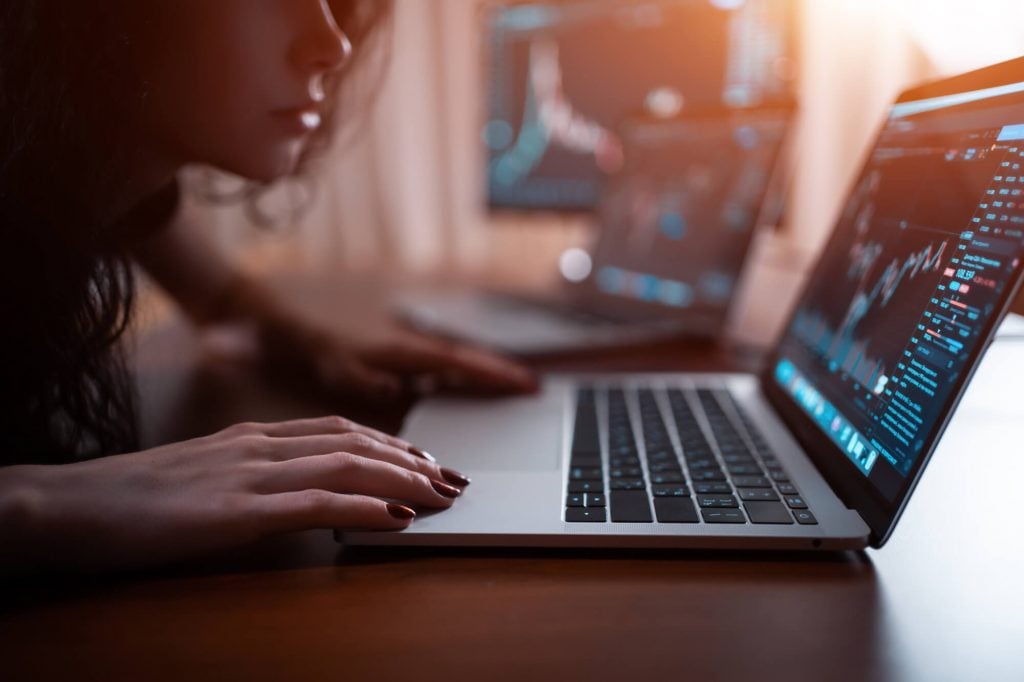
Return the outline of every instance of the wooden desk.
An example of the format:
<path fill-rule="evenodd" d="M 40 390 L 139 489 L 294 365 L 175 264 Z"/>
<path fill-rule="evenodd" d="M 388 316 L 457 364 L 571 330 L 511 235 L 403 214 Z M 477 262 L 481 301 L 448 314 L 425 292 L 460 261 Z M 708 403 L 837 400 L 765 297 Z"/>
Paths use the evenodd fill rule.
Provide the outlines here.
<path fill-rule="evenodd" d="M 880 552 L 806 556 L 779 554 L 339 549 L 327 531 L 296 534 L 201 563 L 110 580 L 87 582 L 54 581 L 8 585 L 0 625 L 0 679 L 193 680 L 217 679 L 612 680 L 1024 680 L 1024 526 L 1019 498 L 1024 481 L 1024 458 L 1019 456 L 1022 406 L 1015 396 L 1024 372 L 1024 341 L 1007 339 L 995 345 L 890 543 Z M 328 403 L 296 386 L 273 384 L 250 373 L 194 364 L 196 344 L 182 325 L 171 325 L 145 341 L 142 368 L 147 434 L 151 441 L 199 434 L 241 419 L 284 418 L 341 409 L 394 429 L 402 415 Z M 561 364 L 604 369 L 706 369 L 748 365 L 751 361 L 711 349 L 668 344 L 642 353 L 622 353 Z"/>

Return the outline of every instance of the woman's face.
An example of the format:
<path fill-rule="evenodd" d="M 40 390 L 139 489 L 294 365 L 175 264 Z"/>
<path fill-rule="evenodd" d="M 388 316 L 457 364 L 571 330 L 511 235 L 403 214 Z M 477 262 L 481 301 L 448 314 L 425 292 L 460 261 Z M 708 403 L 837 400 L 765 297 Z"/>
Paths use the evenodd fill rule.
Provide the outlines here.
<path fill-rule="evenodd" d="M 319 128 L 326 98 L 324 80 L 343 67 L 351 52 L 351 44 L 339 28 L 325 0 L 150 0 L 129 3 L 137 66 L 144 90 L 142 126 L 161 158 L 177 165 L 194 162 L 208 164 L 255 180 L 268 181 L 294 171 L 309 137 Z"/>

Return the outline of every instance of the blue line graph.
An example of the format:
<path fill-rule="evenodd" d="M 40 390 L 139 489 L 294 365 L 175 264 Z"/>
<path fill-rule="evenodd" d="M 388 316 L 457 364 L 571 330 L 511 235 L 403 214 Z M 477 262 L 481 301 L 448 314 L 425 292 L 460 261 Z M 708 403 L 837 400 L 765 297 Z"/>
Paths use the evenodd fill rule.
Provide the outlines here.
<path fill-rule="evenodd" d="M 530 44 L 528 78 L 522 124 L 512 147 L 493 160 L 491 176 L 499 184 L 509 187 L 517 184 L 533 172 L 552 144 L 569 151 L 593 156 L 597 167 L 609 174 L 620 168 L 623 158 L 622 145 L 616 134 L 580 113 L 567 98 L 563 87 L 558 43 L 549 39 L 537 39 Z"/>

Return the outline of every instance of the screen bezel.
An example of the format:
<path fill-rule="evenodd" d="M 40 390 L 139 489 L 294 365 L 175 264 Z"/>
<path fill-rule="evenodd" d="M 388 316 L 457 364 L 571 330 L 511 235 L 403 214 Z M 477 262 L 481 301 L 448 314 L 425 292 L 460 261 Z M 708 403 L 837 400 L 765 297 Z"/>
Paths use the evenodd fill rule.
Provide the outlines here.
<path fill-rule="evenodd" d="M 858 512 L 871 529 L 869 542 L 872 547 L 881 547 L 890 537 L 926 466 L 937 446 L 984 354 L 994 337 L 998 325 L 1009 310 L 1021 286 L 1024 265 L 1019 265 L 1011 274 L 992 315 L 980 332 L 977 344 L 968 357 L 961 375 L 957 378 L 943 414 L 926 436 L 926 444 L 907 477 L 907 483 L 900 497 L 891 503 L 885 500 L 869 481 L 784 390 L 776 382 L 774 376 L 775 367 L 782 357 L 783 332 L 770 354 L 760 376 L 762 391 L 832 488 L 848 506 Z M 897 98 L 896 103 L 910 102 L 1024 81 L 1024 57 L 958 76 L 933 82 L 906 90 Z M 783 329 L 788 330 L 798 309 L 803 292 L 791 310 Z M 861 176 L 872 160 L 869 152 L 853 182 Z M 820 259 L 804 287 L 805 293 L 820 267 Z"/>

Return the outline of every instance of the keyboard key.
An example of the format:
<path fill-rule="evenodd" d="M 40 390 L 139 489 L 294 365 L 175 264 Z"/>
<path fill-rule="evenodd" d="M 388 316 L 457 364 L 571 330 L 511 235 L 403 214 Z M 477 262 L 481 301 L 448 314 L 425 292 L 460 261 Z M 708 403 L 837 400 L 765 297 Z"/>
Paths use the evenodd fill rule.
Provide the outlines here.
<path fill-rule="evenodd" d="M 638 394 L 644 431 L 645 446 L 649 452 L 668 445 L 669 441 L 663 420 L 654 395 L 649 389 L 641 389 Z"/>
<path fill-rule="evenodd" d="M 570 468 L 598 468 L 602 466 L 602 462 L 599 455 L 574 455 L 570 458 Z"/>
<path fill-rule="evenodd" d="M 573 455 L 599 454 L 600 450 L 593 389 L 585 388 L 578 391 L 572 450 Z"/>
<path fill-rule="evenodd" d="M 690 493 L 687 487 L 682 485 L 677 485 L 666 484 L 662 485 L 656 485 L 652 486 L 652 492 L 655 497 L 688 497 Z"/>
<path fill-rule="evenodd" d="M 662 461 L 664 462 L 653 463 L 649 466 L 651 473 L 661 473 L 665 472 L 678 473 L 682 472 L 680 465 L 674 461 Z"/>
<path fill-rule="evenodd" d="M 635 456 L 617 456 L 609 458 L 609 466 L 613 468 L 634 467 L 639 467 L 641 463 L 639 457 Z"/>
<path fill-rule="evenodd" d="M 645 490 L 646 486 L 642 479 L 615 479 L 610 482 L 610 489 L 613 491 L 626 491 Z"/>
<path fill-rule="evenodd" d="M 721 471 L 716 469 L 717 470 L 709 470 L 691 471 L 691 476 L 694 481 L 706 482 L 711 481 L 723 482 L 726 481 L 726 477 Z"/>
<path fill-rule="evenodd" d="M 585 506 L 585 494 L 571 494 L 567 497 L 566 504 L 567 507 L 581 507 Z"/>
<path fill-rule="evenodd" d="M 699 458 L 688 458 L 687 463 L 688 467 L 693 470 L 718 469 L 718 461 L 711 457 L 703 457 Z"/>
<path fill-rule="evenodd" d="M 779 469 L 773 469 L 769 470 L 769 474 L 773 481 L 780 482 L 789 482 L 790 480 L 787 474 L 783 470 Z"/>
<path fill-rule="evenodd" d="M 795 510 L 793 514 L 797 521 L 799 523 L 803 525 L 817 525 L 818 522 L 811 512 L 806 510 Z"/>
<path fill-rule="evenodd" d="M 743 501 L 777 501 L 779 498 L 775 491 L 770 488 L 738 488 L 737 491 Z"/>
<path fill-rule="evenodd" d="M 699 494 L 732 494 L 732 488 L 728 483 L 718 482 L 704 482 L 700 483 L 694 483 L 694 491 Z"/>
<path fill-rule="evenodd" d="M 785 506 L 781 502 L 775 501 L 753 501 L 751 502 L 745 502 L 744 506 L 749 516 L 752 523 L 759 524 L 792 524 L 793 520 Z"/>
<path fill-rule="evenodd" d="M 653 520 L 647 495 L 645 491 L 612 490 L 609 499 L 610 503 L 611 521 L 616 522 L 652 522 Z"/>
<path fill-rule="evenodd" d="M 797 488 L 791 483 L 779 483 L 777 487 L 780 493 L 784 495 L 799 495 Z"/>
<path fill-rule="evenodd" d="M 743 475 L 758 476 L 764 473 L 762 471 L 757 465 L 744 465 L 732 464 L 726 466 L 731 475 Z"/>
<path fill-rule="evenodd" d="M 700 507 L 705 508 L 734 508 L 739 506 L 737 501 L 733 495 L 697 495 L 697 501 Z"/>
<path fill-rule="evenodd" d="M 787 496 L 784 498 L 787 505 L 792 509 L 806 509 L 807 505 L 803 498 L 798 496 Z"/>
<path fill-rule="evenodd" d="M 733 476 L 732 481 L 737 487 L 752 488 L 771 488 L 771 483 L 765 476 Z"/>
<path fill-rule="evenodd" d="M 741 524 L 746 523 L 746 519 L 741 511 L 737 509 L 701 509 L 701 515 L 706 523 L 730 523 Z"/>
<path fill-rule="evenodd" d="M 603 481 L 571 481 L 568 486 L 568 493 L 602 492 L 604 489 Z"/>
<path fill-rule="evenodd" d="M 609 477 L 613 479 L 628 478 L 637 478 L 643 476 L 643 470 L 639 467 L 625 467 L 621 468 L 614 468 L 609 470 Z"/>
<path fill-rule="evenodd" d="M 655 511 L 658 522 L 663 523 L 697 523 L 699 520 L 696 510 L 691 500 L 687 498 L 658 498 L 654 500 Z"/>
<path fill-rule="evenodd" d="M 669 445 L 662 448 L 652 448 L 648 447 L 646 451 L 648 456 L 648 461 L 666 461 L 671 460 L 673 461 L 677 458 L 674 451 Z"/>
<path fill-rule="evenodd" d="M 607 521 L 605 508 L 590 508 L 570 507 L 566 509 L 565 522 L 603 522 Z"/>
<path fill-rule="evenodd" d="M 587 480 L 601 480 L 603 477 L 602 469 L 597 467 L 585 467 L 581 468 L 571 468 L 569 474 L 569 478 L 574 481 Z"/>
<path fill-rule="evenodd" d="M 619 388 L 608 390 L 608 401 L 610 414 L 614 417 L 621 417 L 627 414 L 624 391 Z"/>
<path fill-rule="evenodd" d="M 598 508 L 606 506 L 606 496 L 602 493 L 587 493 L 585 500 L 585 506 L 589 508 Z"/>
<path fill-rule="evenodd" d="M 686 480 L 682 473 L 659 473 L 651 475 L 651 480 L 652 484 L 678 483 L 682 483 Z"/>
<path fill-rule="evenodd" d="M 747 454 L 725 454 L 723 457 L 723 461 L 728 465 L 739 465 L 758 466 L 757 461 L 751 456 Z"/>

